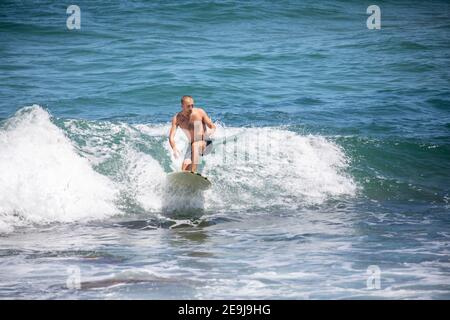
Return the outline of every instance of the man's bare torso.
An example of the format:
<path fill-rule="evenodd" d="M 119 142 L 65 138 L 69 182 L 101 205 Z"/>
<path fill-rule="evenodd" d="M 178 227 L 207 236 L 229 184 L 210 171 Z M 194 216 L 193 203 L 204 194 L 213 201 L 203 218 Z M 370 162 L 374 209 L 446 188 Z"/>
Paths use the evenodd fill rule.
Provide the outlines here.
<path fill-rule="evenodd" d="M 177 121 L 177 126 L 179 126 L 183 131 L 191 142 L 202 140 L 204 139 L 204 135 L 206 131 L 206 126 L 203 120 L 203 116 L 201 112 L 198 108 L 193 108 L 191 113 L 188 117 L 181 112 L 178 113 L 176 117 Z"/>

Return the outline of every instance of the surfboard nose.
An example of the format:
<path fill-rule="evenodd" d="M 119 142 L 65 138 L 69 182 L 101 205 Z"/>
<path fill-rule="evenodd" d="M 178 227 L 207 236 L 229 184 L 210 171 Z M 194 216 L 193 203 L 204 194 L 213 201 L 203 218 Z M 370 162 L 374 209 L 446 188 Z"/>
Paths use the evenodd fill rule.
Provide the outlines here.
<path fill-rule="evenodd" d="M 168 181 L 174 186 L 193 189 L 194 190 L 205 190 L 211 187 L 211 183 L 207 177 L 203 176 L 199 173 L 192 172 L 188 171 L 184 171 L 180 172 L 173 172 L 168 174 L 167 177 Z"/>

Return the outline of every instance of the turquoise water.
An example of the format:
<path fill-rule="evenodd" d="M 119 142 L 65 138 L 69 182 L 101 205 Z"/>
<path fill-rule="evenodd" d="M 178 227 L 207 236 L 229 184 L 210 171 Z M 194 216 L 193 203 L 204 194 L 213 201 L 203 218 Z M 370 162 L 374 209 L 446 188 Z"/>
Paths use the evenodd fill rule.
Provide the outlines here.
<path fill-rule="evenodd" d="M 370 299 L 377 298 L 448 299 L 450 295 L 450 219 L 449 215 L 450 147 L 450 43 L 449 4 L 444 1 L 385 1 L 377 3 L 382 11 L 382 30 L 368 30 L 366 8 L 373 3 L 294 1 L 180 1 L 168 2 L 110 1 L 76 1 L 81 10 L 81 30 L 67 30 L 66 4 L 55 1 L 1 1 L 0 8 L 0 298 L 85 298 L 136 299 L 209 298 Z M 213 183 L 213 188 L 199 195 L 169 188 L 164 176 L 179 167 L 179 160 L 172 158 L 167 140 L 170 117 L 179 110 L 179 98 L 186 93 L 194 96 L 196 104 L 204 108 L 218 126 L 216 152 L 206 157 L 201 170 Z M 380 269 L 380 289 L 367 289 L 368 267 L 375 265 Z M 81 289 L 73 288 L 66 282 L 78 273 Z M 177 144 L 185 146 L 184 137 L 177 135 Z"/>

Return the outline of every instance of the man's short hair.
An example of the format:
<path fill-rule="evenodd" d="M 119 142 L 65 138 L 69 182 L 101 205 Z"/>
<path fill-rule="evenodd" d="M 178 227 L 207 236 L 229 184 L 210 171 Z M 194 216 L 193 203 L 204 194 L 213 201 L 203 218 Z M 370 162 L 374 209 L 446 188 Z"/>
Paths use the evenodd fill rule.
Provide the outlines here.
<path fill-rule="evenodd" d="M 188 98 L 193 100 L 192 96 L 188 95 L 184 95 L 183 97 L 182 95 L 181 102 L 182 104 L 184 101 L 184 100 L 188 99 Z"/>

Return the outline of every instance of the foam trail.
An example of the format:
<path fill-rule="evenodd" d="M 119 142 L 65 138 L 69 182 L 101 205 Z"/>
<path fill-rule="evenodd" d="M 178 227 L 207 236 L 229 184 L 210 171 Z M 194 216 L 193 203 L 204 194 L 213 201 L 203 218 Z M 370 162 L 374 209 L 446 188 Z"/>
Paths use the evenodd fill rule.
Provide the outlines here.
<path fill-rule="evenodd" d="M 126 170 L 126 174 L 128 178 L 127 190 L 133 192 L 133 197 L 145 211 L 155 212 L 160 210 L 162 206 L 162 196 L 165 184 L 166 174 L 157 161 L 149 155 L 136 151 L 130 147 L 126 154 L 126 159 L 127 163 Z"/>
<path fill-rule="evenodd" d="M 232 128 L 227 130 L 227 134 L 235 137 L 218 146 L 215 153 L 206 158 L 204 172 L 214 180 L 213 187 L 209 195 L 209 207 L 223 206 L 228 208 L 241 209 L 252 207 L 267 208 L 275 206 L 286 208 L 295 208 L 302 205 L 319 204 L 333 197 L 354 195 L 356 191 L 356 186 L 351 177 L 344 173 L 348 165 L 348 161 L 343 152 L 337 145 L 320 136 L 302 136 L 290 131 L 276 128 L 250 128 L 242 129 Z"/>
<path fill-rule="evenodd" d="M 49 113 L 37 105 L 20 109 L 13 117 L 6 121 L 0 130 L 0 197 L 0 231 L 12 231 L 14 225 L 23 224 L 29 222 L 38 223 L 79 221 L 97 219 L 119 213 L 114 203 L 117 191 L 113 183 L 107 178 L 94 171 L 88 161 L 77 153 L 71 142 L 58 127 L 52 123 Z"/>

